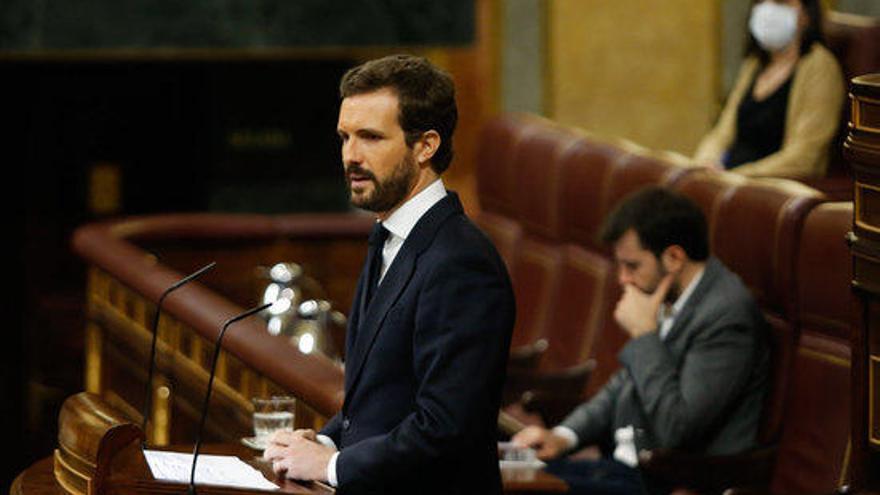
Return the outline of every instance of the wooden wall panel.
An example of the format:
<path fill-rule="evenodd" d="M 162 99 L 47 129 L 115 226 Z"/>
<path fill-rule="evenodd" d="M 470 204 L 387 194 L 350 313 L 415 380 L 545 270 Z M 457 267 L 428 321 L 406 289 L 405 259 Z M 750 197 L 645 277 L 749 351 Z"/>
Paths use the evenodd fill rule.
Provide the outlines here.
<path fill-rule="evenodd" d="M 548 116 L 564 124 L 578 126 L 602 135 L 624 137 L 651 148 L 668 149 L 690 154 L 715 119 L 720 82 L 719 67 L 720 20 L 718 3 L 701 0 L 673 0 L 662 2 L 646 2 L 642 0 L 620 0 L 613 2 L 598 0 L 555 0 L 547 3 L 548 57 L 549 61 L 546 86 Z"/>

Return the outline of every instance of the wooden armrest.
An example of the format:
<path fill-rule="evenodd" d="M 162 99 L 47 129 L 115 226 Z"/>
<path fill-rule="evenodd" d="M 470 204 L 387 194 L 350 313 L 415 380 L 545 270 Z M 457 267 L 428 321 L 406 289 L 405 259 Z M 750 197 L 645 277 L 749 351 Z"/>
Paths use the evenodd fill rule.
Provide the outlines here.
<path fill-rule="evenodd" d="M 506 404 L 518 401 L 527 412 L 534 412 L 541 415 L 546 424 L 554 424 L 563 418 L 584 399 L 583 392 L 591 374 L 596 365 L 596 361 L 591 359 L 575 366 L 555 371 L 538 371 L 524 372 L 520 370 L 509 370 L 505 393 Z"/>
<path fill-rule="evenodd" d="M 509 370 L 507 383 L 520 389 L 519 395 L 528 390 L 580 396 L 592 372 L 596 366 L 596 360 L 590 359 L 579 364 L 559 370 L 546 371 L 540 370 L 521 370 L 517 369 Z"/>
<path fill-rule="evenodd" d="M 548 347 L 548 342 L 544 339 L 540 339 L 532 343 L 510 349 L 508 361 L 508 369 L 514 369 L 533 370 L 537 368 L 541 358 Z"/>
<path fill-rule="evenodd" d="M 522 394 L 520 400 L 521 406 L 526 412 L 540 415 L 545 424 L 550 425 L 554 425 L 560 422 L 574 409 L 587 399 L 581 395 L 562 394 L 544 391 L 532 390 L 528 390 Z"/>
<path fill-rule="evenodd" d="M 776 451 L 775 446 L 760 448 L 740 454 L 711 456 L 664 449 L 644 450 L 639 453 L 639 464 L 644 474 L 669 486 L 690 488 L 701 492 L 718 493 L 727 488 L 736 487 L 737 493 L 746 493 L 751 490 L 757 493 L 768 488 L 774 464 Z"/>

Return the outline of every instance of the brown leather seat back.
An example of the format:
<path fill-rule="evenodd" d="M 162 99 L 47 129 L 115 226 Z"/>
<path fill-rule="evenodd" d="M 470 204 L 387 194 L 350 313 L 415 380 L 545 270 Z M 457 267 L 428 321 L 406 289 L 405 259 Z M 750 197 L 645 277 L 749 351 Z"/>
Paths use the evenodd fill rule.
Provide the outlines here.
<path fill-rule="evenodd" d="M 768 344 L 770 348 L 770 368 L 769 385 L 763 405 L 763 410 L 759 427 L 758 437 L 760 445 L 768 445 L 775 444 L 779 441 L 783 425 L 787 392 L 792 370 L 792 363 L 797 337 L 796 331 L 790 322 L 771 314 L 764 314 L 769 326 Z"/>
<path fill-rule="evenodd" d="M 714 231 L 719 228 L 718 215 L 720 207 L 730 195 L 732 195 L 736 188 L 746 183 L 748 179 L 742 176 L 730 173 L 714 173 L 702 171 L 697 171 L 684 176 L 673 184 L 672 188 L 681 194 L 687 197 L 697 205 L 703 213 L 707 221 L 710 243 L 715 239 Z"/>
<path fill-rule="evenodd" d="M 559 204 L 561 184 L 561 158 L 578 141 L 578 136 L 548 122 L 542 122 L 527 129 L 522 135 L 515 154 L 510 165 L 515 172 L 515 218 L 522 228 L 523 236 L 518 254 L 512 264 L 515 273 L 514 288 L 517 304 L 517 320 L 514 332 L 514 341 L 521 345 L 530 343 L 547 336 L 550 316 L 557 296 L 563 259 L 563 254 L 560 249 L 560 234 L 561 226 Z"/>
<path fill-rule="evenodd" d="M 685 176 L 696 171 L 696 169 L 680 167 L 651 156 L 630 154 L 614 168 L 608 188 L 607 202 L 609 211 L 627 195 L 645 187 L 653 185 L 671 185 Z"/>
<path fill-rule="evenodd" d="M 853 216 L 852 203 L 822 203 L 811 210 L 805 219 L 800 238 L 797 265 L 797 286 L 798 312 L 794 320 L 801 337 L 793 361 L 782 424 L 782 435 L 773 485 L 773 493 L 811 493 L 830 492 L 846 481 L 846 461 L 850 428 L 850 333 L 856 302 L 851 290 L 852 266 L 844 235 L 851 229 Z"/>
<path fill-rule="evenodd" d="M 531 127 L 537 125 L 539 121 L 532 117 L 519 115 L 503 115 L 488 122 L 481 131 L 480 144 L 477 152 L 476 183 L 477 191 L 480 201 L 481 210 L 510 218 L 514 217 L 516 213 L 515 199 L 516 195 L 516 172 L 512 165 L 522 137 Z"/>
<path fill-rule="evenodd" d="M 522 228 L 515 218 L 516 172 L 511 165 L 523 133 L 532 125 L 532 120 L 525 117 L 514 115 L 505 115 L 494 119 L 487 123 L 482 130 L 476 171 L 477 179 L 477 189 L 480 201 L 480 210 L 475 217 L 475 221 L 492 240 L 507 265 L 511 278 L 516 279 L 513 262 L 518 251 L 522 235 Z"/>
<path fill-rule="evenodd" d="M 609 189 L 614 169 L 629 158 L 629 153 L 620 147 L 583 136 L 562 158 L 562 201 L 560 205 L 562 224 L 562 235 L 567 244 L 557 306 L 551 327 L 552 339 L 565 338 L 571 345 L 548 350 L 548 360 L 559 359 L 568 362 L 582 362 L 584 358 L 595 358 L 598 362 L 587 385 L 588 395 L 596 391 L 619 366 L 615 356 L 627 339 L 614 322 L 611 314 L 619 295 L 613 263 L 606 248 L 597 237 L 604 219 L 611 207 Z"/>
<path fill-rule="evenodd" d="M 522 228 L 520 224 L 513 219 L 491 212 L 483 210 L 479 212 L 475 217 L 475 221 L 480 228 L 492 241 L 506 265 L 510 276 L 512 280 L 517 280 L 517 274 L 514 270 L 514 261 L 519 251 L 522 238 Z"/>
<path fill-rule="evenodd" d="M 563 237 L 569 242 L 577 244 L 595 252 L 606 252 L 606 247 L 596 238 L 609 207 L 609 186 L 613 169 L 629 155 L 620 148 L 585 137 L 578 142 L 563 158 L 562 202 L 561 206 L 563 221 Z"/>
<path fill-rule="evenodd" d="M 797 321 L 801 330 L 813 331 L 844 340 L 849 340 L 856 308 L 856 300 L 851 288 L 852 274 L 852 264 L 845 236 L 852 229 L 853 215 L 853 204 L 849 202 L 822 203 L 812 210 L 806 219 L 801 237 L 797 267 L 799 310 Z"/>
<path fill-rule="evenodd" d="M 549 344 L 544 363 L 552 363 L 550 367 L 561 368 L 582 363 L 593 356 L 595 340 L 603 327 L 607 324 L 610 317 L 608 297 L 610 286 L 615 284 L 611 262 L 606 258 L 576 245 L 570 244 L 561 248 L 563 259 L 560 275 L 558 280 L 559 284 L 551 314 L 551 318 L 546 337 Z M 593 376 L 590 380 L 595 383 L 597 377 Z"/>
<path fill-rule="evenodd" d="M 582 363 L 589 358 L 594 337 L 603 320 L 603 312 L 610 267 L 608 260 L 579 246 L 565 242 L 563 235 L 566 209 L 563 204 L 564 171 L 571 166 L 585 142 L 585 138 L 562 127 L 549 124 L 524 136 L 514 162 L 517 173 L 517 199 L 518 217 L 524 229 L 523 247 L 515 269 L 522 277 L 517 282 L 520 307 L 528 313 L 522 324 L 532 327 L 533 338 L 545 338 L 549 344 L 541 367 L 546 370 L 562 369 Z M 579 210 L 594 209 L 595 196 L 584 195 Z"/>
<path fill-rule="evenodd" d="M 841 13 L 832 11 L 826 15 L 823 27 L 825 43 L 839 61 L 847 81 L 851 78 L 880 70 L 880 20 L 872 17 Z"/>
<path fill-rule="evenodd" d="M 759 181 L 755 180 L 734 189 L 718 207 L 711 243 L 715 254 L 733 271 L 738 274 L 754 294 L 759 305 L 767 312 L 788 319 L 792 319 L 796 307 L 795 286 L 795 264 L 797 257 L 800 232 L 807 212 L 822 200 L 821 194 L 796 182 L 781 179 Z"/>
<path fill-rule="evenodd" d="M 786 402 L 784 424 L 771 486 L 771 493 L 779 494 L 831 493 L 848 480 L 844 465 L 848 456 L 850 427 L 850 348 L 847 342 L 813 332 L 802 332 L 794 357 L 790 385 Z"/>

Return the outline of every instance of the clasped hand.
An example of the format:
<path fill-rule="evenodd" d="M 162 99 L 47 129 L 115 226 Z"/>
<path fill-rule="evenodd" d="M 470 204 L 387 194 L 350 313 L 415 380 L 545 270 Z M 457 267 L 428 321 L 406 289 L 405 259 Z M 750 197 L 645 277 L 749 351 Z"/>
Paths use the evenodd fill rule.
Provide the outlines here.
<path fill-rule="evenodd" d="M 319 443 L 315 432 L 311 428 L 292 431 L 277 431 L 269 439 L 269 445 L 263 453 L 263 459 L 272 462 L 273 471 L 279 476 L 283 476 L 290 479 L 327 481 L 327 466 L 336 451 L 332 448 Z"/>

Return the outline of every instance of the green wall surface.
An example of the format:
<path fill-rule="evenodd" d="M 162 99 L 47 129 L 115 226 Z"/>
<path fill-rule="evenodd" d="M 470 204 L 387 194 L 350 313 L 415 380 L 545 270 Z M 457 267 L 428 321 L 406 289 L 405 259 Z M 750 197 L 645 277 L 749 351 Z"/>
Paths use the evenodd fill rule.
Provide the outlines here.
<path fill-rule="evenodd" d="M 247 48 L 301 46 L 418 45 L 454 45 L 471 43 L 474 37 L 474 0 L 378 0 L 366 1 L 344 0 L 86 0 L 73 2 L 58 0 L 6 0 L 0 3 L 0 50 L 157 48 L 168 47 L 195 48 Z"/>

